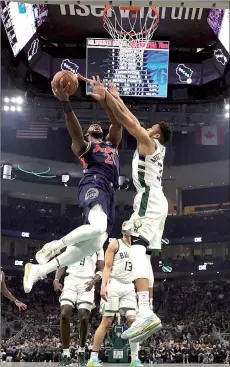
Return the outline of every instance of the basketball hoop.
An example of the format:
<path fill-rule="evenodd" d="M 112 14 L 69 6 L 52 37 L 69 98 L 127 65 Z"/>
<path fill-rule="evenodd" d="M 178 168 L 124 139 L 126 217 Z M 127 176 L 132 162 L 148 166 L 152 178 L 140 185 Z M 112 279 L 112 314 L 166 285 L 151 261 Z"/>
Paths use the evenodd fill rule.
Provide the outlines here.
<path fill-rule="evenodd" d="M 146 7 L 140 7 L 124 6 L 116 7 L 108 5 L 104 8 L 103 21 L 103 26 L 113 39 L 120 49 L 120 53 L 124 53 L 124 57 L 127 53 L 127 49 L 132 50 L 133 54 L 137 58 L 136 62 L 141 62 L 143 59 L 143 54 L 148 45 L 148 41 L 151 40 L 154 33 L 158 26 L 159 20 L 159 14 L 157 8 L 152 6 Z"/>

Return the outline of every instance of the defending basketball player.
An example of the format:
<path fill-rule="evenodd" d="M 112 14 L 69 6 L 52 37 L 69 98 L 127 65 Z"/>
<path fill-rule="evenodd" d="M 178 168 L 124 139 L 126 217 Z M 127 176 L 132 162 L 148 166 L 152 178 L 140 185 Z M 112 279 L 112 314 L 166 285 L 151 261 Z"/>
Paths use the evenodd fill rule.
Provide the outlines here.
<path fill-rule="evenodd" d="M 27 305 L 16 299 L 13 295 L 9 290 L 7 287 L 5 280 L 5 275 L 3 271 L 1 271 L 1 293 L 7 298 L 11 301 L 18 307 L 19 311 L 23 310 L 23 311 L 27 309 Z"/>
<path fill-rule="evenodd" d="M 132 266 L 130 257 L 131 239 L 130 237 L 124 234 L 122 239 L 113 239 L 110 243 L 105 254 L 105 266 L 102 274 L 101 297 L 102 297 L 101 304 L 102 321 L 95 334 L 90 360 L 86 366 L 98 367 L 103 366 L 98 359 L 98 354 L 106 334 L 113 321 L 115 314 L 119 312 L 126 316 L 129 327 L 135 321 L 137 303 L 135 290 L 133 281 Z M 131 367 L 143 366 L 138 358 L 139 343 L 134 343 L 130 340 L 131 356 Z"/>
<path fill-rule="evenodd" d="M 73 152 L 80 160 L 84 169 L 84 176 L 80 182 L 78 189 L 78 199 L 80 207 L 82 208 L 85 220 L 85 224 L 75 229 L 58 241 L 53 241 L 45 245 L 36 255 L 36 259 L 40 265 L 26 264 L 25 268 L 24 283 L 24 289 L 26 293 L 30 292 L 35 282 L 44 277 L 58 268 L 68 266 L 101 249 L 113 225 L 115 214 L 115 203 L 114 201 L 115 191 L 119 186 L 118 182 L 119 176 L 119 158 L 117 150 L 122 137 L 122 128 L 111 112 L 106 103 L 104 98 L 94 98 L 101 103 L 110 118 L 111 122 L 108 136 L 103 141 L 103 132 L 101 128 L 97 123 L 90 126 L 84 137 L 81 126 L 73 111 L 69 100 L 68 85 L 64 88 L 62 79 L 59 84 L 52 84 L 54 96 L 61 101 L 64 113 L 67 128 L 72 139 L 72 148 Z M 91 80 L 92 86 L 101 85 L 100 80 Z M 64 247 L 68 250 L 57 256 Z M 56 256 L 53 260 L 49 261 L 53 256 Z"/>
<path fill-rule="evenodd" d="M 74 361 L 70 356 L 70 321 L 74 308 L 77 307 L 80 324 L 80 338 L 78 356 L 78 366 L 81 367 L 85 366 L 85 346 L 88 334 L 89 326 L 89 318 L 94 302 L 94 287 L 97 281 L 101 280 L 102 273 L 104 266 L 104 251 L 100 249 L 100 251 L 90 256 L 88 256 L 76 263 L 69 266 L 66 271 L 68 275 L 65 278 L 63 290 L 59 282 L 65 271 L 66 268 L 58 269 L 55 275 L 54 286 L 55 291 L 61 291 L 62 293 L 60 298 L 61 310 L 61 333 L 63 352 L 59 366 L 73 366 Z"/>
<path fill-rule="evenodd" d="M 95 86 L 93 92 L 93 96 L 100 95 L 100 98 L 105 98 L 107 104 L 117 119 L 137 141 L 137 148 L 134 154 L 132 165 L 132 173 L 133 181 L 137 191 L 133 206 L 134 212 L 129 221 L 131 228 L 132 241 L 131 254 L 134 275 L 138 296 L 138 305 L 139 309 L 138 318 L 127 331 L 122 334 L 122 338 L 137 341 L 143 340 L 144 333 L 149 336 L 161 328 L 161 321 L 153 312 L 150 308 L 149 302 L 148 281 L 148 261 L 145 253 L 153 249 L 161 250 L 161 240 L 168 211 L 168 204 L 162 189 L 162 182 L 163 165 L 165 154 L 165 145 L 171 138 L 172 132 L 170 126 L 165 122 L 161 122 L 148 129 L 143 128 L 138 121 L 127 108 L 121 100 L 117 98 L 100 86 Z"/>

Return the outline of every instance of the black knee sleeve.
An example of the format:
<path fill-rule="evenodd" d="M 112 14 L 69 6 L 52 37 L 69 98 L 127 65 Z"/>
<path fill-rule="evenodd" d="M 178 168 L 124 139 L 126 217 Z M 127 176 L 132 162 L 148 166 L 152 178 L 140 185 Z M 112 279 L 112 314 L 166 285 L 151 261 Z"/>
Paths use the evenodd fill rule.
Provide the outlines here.
<path fill-rule="evenodd" d="M 149 244 L 148 243 L 147 241 L 139 237 L 131 236 L 131 243 L 132 247 L 134 245 L 140 245 L 145 247 L 146 248 L 147 248 Z"/>

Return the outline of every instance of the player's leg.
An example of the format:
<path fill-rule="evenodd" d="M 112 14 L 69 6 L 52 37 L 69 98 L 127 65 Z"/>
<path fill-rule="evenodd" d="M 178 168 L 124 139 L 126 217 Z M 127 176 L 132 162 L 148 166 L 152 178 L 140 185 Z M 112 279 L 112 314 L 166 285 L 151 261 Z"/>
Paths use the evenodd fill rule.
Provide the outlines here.
<path fill-rule="evenodd" d="M 74 361 L 70 358 L 70 322 L 77 299 L 77 291 L 75 286 L 71 277 L 66 277 L 64 286 L 63 291 L 60 298 L 61 310 L 60 326 L 62 345 L 63 351 L 61 359 L 59 363 L 59 367 L 66 366 L 73 366 Z"/>
<path fill-rule="evenodd" d="M 77 303 L 78 309 L 78 314 L 80 322 L 80 341 L 78 357 L 78 366 L 82 367 L 85 366 L 85 346 L 88 334 L 89 326 L 89 321 L 90 313 L 92 309 L 94 301 L 94 287 L 89 291 L 85 291 L 85 285 L 86 281 L 85 279 L 79 284 L 78 289 L 78 299 Z"/>
<path fill-rule="evenodd" d="M 81 367 L 85 366 L 85 347 L 87 339 L 89 328 L 89 324 L 90 310 L 85 308 L 79 308 L 78 313 L 79 318 L 80 322 L 80 339 L 79 343 L 78 360 L 78 366 Z M 85 307 L 85 303 L 80 306 Z"/>
<path fill-rule="evenodd" d="M 131 360 L 130 367 L 142 367 L 143 365 L 139 359 L 138 355 L 139 349 L 140 344 L 131 340 L 129 340 L 130 347 L 131 353 Z M 127 311 L 126 315 L 128 326 L 130 327 L 136 319 L 136 312 L 132 310 L 128 311 Z"/>
<path fill-rule="evenodd" d="M 63 305 L 65 306 L 61 306 L 61 320 L 60 322 L 61 336 L 63 351 L 63 356 L 71 357 L 70 356 L 70 349 L 69 351 L 70 345 L 70 321 L 73 311 L 73 307 L 69 305 Z"/>
<path fill-rule="evenodd" d="M 144 334 L 151 331 L 152 334 L 162 328 L 160 319 L 152 312 L 149 302 L 149 266 L 146 254 L 146 250 L 149 246 L 153 237 L 158 230 L 162 220 L 165 209 L 161 207 L 161 198 L 160 201 L 158 197 L 151 189 L 142 193 L 136 195 L 134 203 L 135 211 L 131 218 L 133 224 L 132 233 L 132 240 L 131 255 L 133 271 L 138 295 L 138 307 L 139 311 L 137 320 L 133 323 L 131 327 L 122 334 L 122 338 L 127 339 L 131 339 L 135 341 L 139 341 L 138 336 L 142 338 Z"/>
<path fill-rule="evenodd" d="M 90 240 L 92 241 L 87 241 L 87 246 L 82 245 L 82 247 L 70 246 L 67 247 L 66 251 L 61 254 L 50 261 L 46 264 L 42 265 L 35 265 L 30 263 L 26 264 L 25 269 L 24 278 L 23 280 L 25 293 L 29 293 L 31 291 L 33 286 L 38 280 L 46 277 L 46 275 L 60 268 L 68 266 L 74 263 L 79 261 L 85 257 L 95 252 L 95 248 L 100 249 L 102 248 L 104 243 L 107 237 L 106 231 L 104 234 L 97 238 Z"/>
<path fill-rule="evenodd" d="M 96 245 L 97 244 L 88 243 L 89 240 L 98 238 L 107 231 L 107 209 L 106 205 L 103 205 L 105 193 L 101 191 L 101 203 L 98 201 L 88 203 L 84 205 L 84 215 L 86 219 L 87 217 L 88 224 L 85 224 L 77 228 L 59 240 L 50 242 L 44 246 L 41 250 L 36 253 L 36 259 L 39 264 L 43 264 L 47 263 L 50 259 L 58 254 L 64 248 L 71 245 L 74 245 L 79 248 L 84 247 L 85 252 L 90 248 L 90 254 L 100 250 Z"/>
<path fill-rule="evenodd" d="M 102 320 L 98 328 L 95 333 L 91 355 L 90 359 L 87 365 L 88 366 L 96 367 L 97 366 L 101 367 L 101 364 L 98 359 L 98 355 L 100 348 L 107 333 L 113 321 L 114 315 L 119 312 L 119 301 L 118 290 L 114 289 L 111 287 L 113 283 L 111 282 L 108 286 L 108 298 L 106 303 L 104 300 L 101 300 L 101 308 Z"/>
<path fill-rule="evenodd" d="M 94 338 L 92 350 L 89 362 L 88 361 L 87 366 L 99 367 L 103 366 L 102 365 L 98 358 L 99 351 L 103 342 L 104 339 L 111 326 L 113 321 L 114 315 L 110 316 L 103 316 L 100 324 L 95 333 Z"/>
<path fill-rule="evenodd" d="M 136 295 L 133 283 L 129 284 L 127 284 L 123 285 L 123 290 L 121 294 L 120 303 L 120 308 L 119 310 L 120 314 L 126 316 L 127 322 L 129 327 L 131 326 L 136 319 L 137 302 Z M 134 342 L 131 340 L 129 340 L 130 347 L 131 351 L 131 360 L 130 367 L 142 367 L 143 365 L 140 361 L 138 357 L 139 347 L 139 343 Z"/>
<path fill-rule="evenodd" d="M 151 262 L 151 255 L 148 253 L 146 254 L 149 266 L 149 299 L 150 309 L 153 310 L 153 292 L 154 280 L 154 276 L 152 267 Z"/>

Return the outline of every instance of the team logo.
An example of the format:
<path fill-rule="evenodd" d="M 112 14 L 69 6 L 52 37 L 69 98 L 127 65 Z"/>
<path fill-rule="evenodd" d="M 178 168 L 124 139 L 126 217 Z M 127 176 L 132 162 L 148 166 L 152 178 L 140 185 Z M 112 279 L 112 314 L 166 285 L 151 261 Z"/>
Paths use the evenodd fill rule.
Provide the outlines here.
<path fill-rule="evenodd" d="M 214 55 L 217 61 L 218 62 L 222 64 L 223 66 L 226 65 L 227 61 L 227 59 L 224 55 L 222 50 L 220 49 L 218 49 L 214 51 Z"/>
<path fill-rule="evenodd" d="M 142 223 L 140 221 L 136 220 L 134 222 L 134 232 L 137 233 L 139 229 L 142 225 Z"/>
<path fill-rule="evenodd" d="M 85 200 L 91 200 L 96 199 L 99 195 L 99 190 L 95 188 L 91 188 L 86 192 L 85 196 Z"/>
<path fill-rule="evenodd" d="M 68 59 L 66 59 L 62 61 L 61 66 L 61 70 L 65 70 L 73 72 L 75 74 L 77 74 L 79 67 L 78 65 L 72 62 Z"/>
<path fill-rule="evenodd" d="M 178 64 L 177 68 L 176 69 L 176 74 L 178 75 L 180 82 L 185 83 L 191 84 L 192 83 L 192 79 L 191 77 L 193 73 L 193 71 L 192 69 L 188 67 L 183 64 Z"/>
<path fill-rule="evenodd" d="M 36 39 L 31 43 L 30 48 L 28 52 L 28 61 L 31 61 L 32 57 L 38 52 L 39 40 L 40 39 Z"/>

